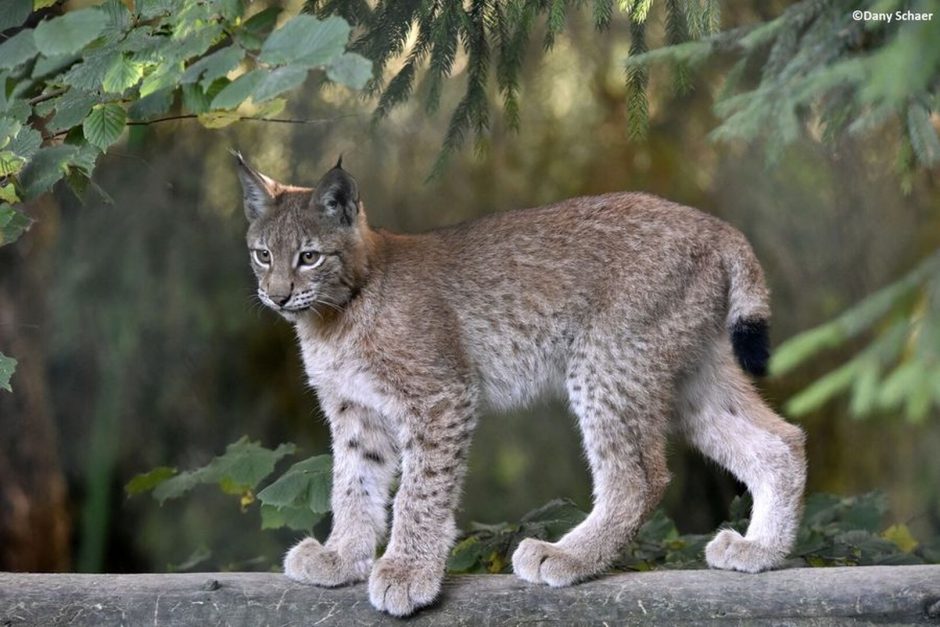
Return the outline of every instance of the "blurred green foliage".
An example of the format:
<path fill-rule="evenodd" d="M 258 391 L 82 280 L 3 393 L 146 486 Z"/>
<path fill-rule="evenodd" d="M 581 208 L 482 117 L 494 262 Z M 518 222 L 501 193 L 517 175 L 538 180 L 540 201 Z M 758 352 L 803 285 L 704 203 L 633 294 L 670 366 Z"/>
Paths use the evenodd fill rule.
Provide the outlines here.
<path fill-rule="evenodd" d="M 15 359 L 5 356 L 0 352 L 0 388 L 11 392 L 10 381 L 11 377 L 15 369 L 17 362 Z"/>
<path fill-rule="evenodd" d="M 817 492 L 808 498 L 796 545 L 791 553 L 787 566 L 886 565 L 940 563 L 940 538 L 928 544 L 918 544 L 905 524 L 901 523 L 884 526 L 883 521 L 887 507 L 884 496 L 877 492 L 855 497 L 841 497 Z M 587 516 L 568 500 L 555 500 L 525 515 L 518 524 L 472 525 L 453 549 L 448 566 L 452 573 L 492 573 L 511 572 L 511 554 L 524 538 L 531 537 L 554 542 Z M 672 520 L 660 509 L 653 513 L 615 563 L 613 569 L 642 571 L 664 568 L 705 568 L 704 547 L 714 534 L 680 534 Z M 732 503 L 730 521 L 721 526 L 734 529 L 743 534 L 747 527 L 751 503 L 749 496 L 736 498 Z"/>
<path fill-rule="evenodd" d="M 466 56 L 466 85 L 463 95 L 452 111 L 440 151 L 431 174 L 440 176 L 449 158 L 463 145 L 468 133 L 473 133 L 481 146 L 490 127 L 491 98 L 488 92 L 491 71 L 495 76 L 506 124 L 511 129 L 519 129 L 522 111 L 519 99 L 521 76 L 536 28 L 543 21 L 541 32 L 542 53 L 549 53 L 564 30 L 571 14 L 584 8 L 585 0 L 485 0 L 430 2 L 384 0 L 373 4 L 357 0 L 307 0 L 306 9 L 322 17 L 338 14 L 362 31 L 350 48 L 373 60 L 373 78 L 368 91 L 379 97 L 373 116 L 379 122 L 415 95 L 417 79 L 426 65 L 422 86 L 424 110 L 433 115 L 440 107 L 444 81 L 453 71 L 461 48 Z M 716 32 L 720 11 L 719 0 L 667 1 L 661 2 L 666 20 L 665 43 L 675 45 Z M 597 31 L 609 30 L 616 10 L 627 16 L 631 25 L 631 56 L 646 49 L 646 23 L 654 0 L 591 0 L 592 22 Z M 630 129 L 638 136 L 645 132 L 647 111 L 645 73 L 629 71 L 627 77 L 630 94 Z M 685 62 L 680 61 L 674 64 L 677 92 L 686 93 L 692 86 Z M 402 56 L 404 62 L 386 79 L 384 70 Z"/>
<path fill-rule="evenodd" d="M 812 358 L 824 349 L 837 347 L 863 333 L 876 330 L 865 348 L 837 369 L 819 379 L 787 402 L 787 411 L 793 415 L 802 415 L 817 409 L 840 393 L 851 391 L 850 413 L 857 417 L 869 416 L 877 410 L 905 415 L 912 422 L 922 422 L 932 409 L 940 408 L 940 252 L 936 252 L 908 274 L 831 321 L 791 338 L 775 354 L 772 364 L 772 373 L 783 374 Z"/>
<path fill-rule="evenodd" d="M 331 466 L 330 457 L 325 455 L 315 456 L 296 463 L 259 492 L 257 487 L 274 472 L 276 463 L 281 459 L 294 453 L 296 447 L 290 443 L 282 444 L 272 451 L 244 437 L 227 447 L 225 453 L 212 459 L 208 464 L 194 470 L 179 472 L 174 468 L 159 467 L 135 477 L 125 485 L 125 492 L 130 496 L 151 491 L 162 506 L 165 501 L 185 496 L 199 485 L 216 485 L 225 494 L 238 496 L 243 511 L 260 501 L 262 529 L 286 528 L 310 531 L 330 509 Z"/>
<path fill-rule="evenodd" d="M 855 497 L 840 497 L 819 492 L 807 498 L 803 519 L 789 565 L 815 566 L 940 563 L 940 537 L 925 545 L 918 542 L 904 523 L 883 524 L 888 505 L 883 495 L 875 492 Z M 556 499 L 522 516 L 518 523 L 470 524 L 451 551 L 447 569 L 453 573 L 510 573 L 512 553 L 524 538 L 555 542 L 588 516 L 569 499 Z M 198 484 L 215 484 L 225 494 L 238 496 L 243 511 L 255 501 L 255 487 L 271 475 L 276 460 L 293 452 L 293 445 L 283 444 L 272 451 L 244 438 L 201 468 L 178 474 L 161 468 L 136 477 L 124 487 L 129 496 L 151 490 L 161 505 L 166 499 L 182 497 Z M 309 532 L 329 509 L 330 477 L 330 457 L 322 454 L 297 463 L 256 494 L 262 511 L 262 529 L 289 528 Z M 712 534 L 680 534 L 674 522 L 660 509 L 653 513 L 615 563 L 614 569 L 643 571 L 658 568 L 704 568 L 704 549 Z M 732 500 L 729 521 L 722 526 L 746 533 L 752 501 L 747 493 Z M 207 548 L 199 547 L 194 565 L 203 562 Z"/>

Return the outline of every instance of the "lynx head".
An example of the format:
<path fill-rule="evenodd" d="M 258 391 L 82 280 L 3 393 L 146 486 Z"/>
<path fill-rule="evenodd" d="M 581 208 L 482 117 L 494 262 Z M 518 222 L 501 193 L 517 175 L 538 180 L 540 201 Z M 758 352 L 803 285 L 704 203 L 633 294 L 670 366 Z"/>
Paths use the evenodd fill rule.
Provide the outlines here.
<path fill-rule="evenodd" d="M 356 294 L 366 271 L 366 240 L 368 230 L 355 179 L 342 168 L 342 159 L 323 176 L 314 189 L 281 184 L 251 168 L 239 153 L 235 153 L 243 193 L 244 209 L 249 223 L 247 238 L 251 265 L 258 280 L 258 295 L 263 303 L 293 322 L 305 311 L 315 311 L 322 317 L 326 312 L 341 310 Z"/>

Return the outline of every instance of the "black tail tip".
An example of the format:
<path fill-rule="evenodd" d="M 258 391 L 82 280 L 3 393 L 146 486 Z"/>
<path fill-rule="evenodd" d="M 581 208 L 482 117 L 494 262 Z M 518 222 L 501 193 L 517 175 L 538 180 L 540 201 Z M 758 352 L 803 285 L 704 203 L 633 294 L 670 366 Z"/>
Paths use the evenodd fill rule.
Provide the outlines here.
<path fill-rule="evenodd" d="M 754 376 L 761 377 L 767 374 L 770 355 L 769 328 L 767 320 L 761 319 L 736 320 L 731 329 L 731 340 L 734 353 L 744 371 Z"/>

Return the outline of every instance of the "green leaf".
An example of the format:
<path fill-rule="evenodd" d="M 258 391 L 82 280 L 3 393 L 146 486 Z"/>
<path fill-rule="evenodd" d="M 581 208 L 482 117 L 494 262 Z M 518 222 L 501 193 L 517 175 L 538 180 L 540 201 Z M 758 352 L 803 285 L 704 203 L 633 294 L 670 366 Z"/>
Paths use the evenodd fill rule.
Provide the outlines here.
<path fill-rule="evenodd" d="M 123 37 L 125 33 L 132 25 L 132 17 L 127 7 L 121 0 L 108 0 L 99 8 L 106 13 L 108 20 L 104 33 L 108 42 L 118 41 Z"/>
<path fill-rule="evenodd" d="M 32 30 L 23 30 L 0 44 L 0 69 L 12 69 L 34 57 L 38 52 L 35 46 Z"/>
<path fill-rule="evenodd" d="M 244 56 L 244 50 L 236 46 L 232 46 L 215 51 L 198 61 L 187 68 L 180 79 L 180 83 L 187 84 L 202 80 L 200 85 L 204 88 L 218 78 L 224 76 L 239 66 Z"/>
<path fill-rule="evenodd" d="M 244 101 L 251 96 L 256 87 L 265 79 L 269 72 L 263 69 L 256 69 L 240 76 L 225 87 L 218 93 L 212 101 L 211 106 L 214 109 L 235 109 Z"/>
<path fill-rule="evenodd" d="M 145 77 L 140 87 L 139 92 L 140 96 L 144 97 L 163 89 L 176 86 L 182 73 L 182 63 L 163 64 Z"/>
<path fill-rule="evenodd" d="M 282 11 L 280 7 L 274 6 L 263 10 L 257 13 L 247 20 L 235 34 L 236 40 L 241 46 L 251 50 L 256 50 L 260 49 L 264 42 L 266 34 L 276 25 L 277 18 Z"/>
<path fill-rule="evenodd" d="M 112 50 L 107 50 L 88 55 L 84 58 L 83 62 L 75 65 L 68 70 L 62 79 L 65 84 L 74 87 L 90 92 L 96 91 L 100 88 L 105 76 L 120 53 Z"/>
<path fill-rule="evenodd" d="M 278 17 L 282 10 L 280 7 L 274 6 L 263 10 L 257 13 L 242 24 L 242 29 L 253 34 L 259 35 L 271 29 L 276 23 Z"/>
<path fill-rule="evenodd" d="M 116 57 L 104 76 L 102 83 L 102 87 L 106 93 L 122 94 L 126 90 L 134 86 L 140 81 L 143 76 L 143 65 L 131 60 L 128 55 L 123 54 Z"/>
<path fill-rule="evenodd" d="M 564 533 L 584 520 L 586 513 L 581 510 L 569 499 L 554 499 L 548 503 L 526 514 L 521 520 L 522 525 L 536 523 L 547 524 L 550 531 L 557 533 Z"/>
<path fill-rule="evenodd" d="M 276 68 L 265 76 L 259 83 L 252 94 L 252 100 L 256 103 L 260 103 L 273 98 L 284 92 L 295 88 L 304 83 L 309 71 L 305 68 L 289 67 Z"/>
<path fill-rule="evenodd" d="M 7 102 L 6 108 L 0 107 L 0 109 L 5 115 L 18 121 L 22 124 L 26 124 L 33 112 L 33 110 L 26 100 L 14 98 Z"/>
<path fill-rule="evenodd" d="M 68 12 L 64 15 L 41 22 L 35 29 L 34 34 L 35 44 L 39 51 L 47 56 L 52 56 L 76 53 L 99 36 L 108 23 L 108 17 L 106 13 L 96 8 L 89 8 Z"/>
<path fill-rule="evenodd" d="M 316 513 L 305 507 L 286 507 L 280 508 L 268 505 L 262 503 L 261 507 L 262 529 L 275 529 L 285 527 L 300 531 L 310 531 L 316 523 L 323 519 L 323 514 Z"/>
<path fill-rule="evenodd" d="M 340 83 L 357 90 L 362 89 L 372 76 L 372 62 L 356 53 L 345 53 L 332 61 L 327 67 L 327 75 L 331 81 Z"/>
<path fill-rule="evenodd" d="M 162 466 L 153 469 L 148 472 L 140 474 L 131 479 L 124 487 L 125 493 L 130 496 L 140 494 L 154 489 L 159 485 L 176 475 L 177 469 L 170 467 Z"/>
<path fill-rule="evenodd" d="M 74 143 L 78 149 L 75 154 L 71 157 L 69 164 L 75 168 L 79 169 L 89 176 L 94 170 L 95 165 L 102 152 L 98 147 L 86 141 L 83 136 L 77 140 L 69 143 Z M 75 131 L 81 131 L 81 128 L 76 128 Z"/>
<path fill-rule="evenodd" d="M 105 103 L 94 106 L 82 125 L 85 138 L 93 145 L 105 150 L 120 137 L 125 127 L 126 119 L 126 111 L 121 105 L 114 103 Z"/>
<path fill-rule="evenodd" d="M 272 6 L 258 12 L 253 15 L 242 24 L 242 29 L 249 31 L 256 34 L 260 34 L 273 28 L 276 23 L 278 17 L 283 10 L 280 6 Z"/>
<path fill-rule="evenodd" d="M 77 88 L 73 88 L 55 100 L 55 114 L 48 124 L 49 131 L 56 132 L 69 129 L 83 121 L 90 111 L 93 105 L 98 102 L 98 98 L 90 92 Z"/>
<path fill-rule="evenodd" d="M 881 537 L 893 543 L 902 551 L 906 553 L 912 552 L 918 545 L 917 539 L 916 541 L 906 524 L 894 524 L 881 533 Z"/>
<path fill-rule="evenodd" d="M 283 444 L 273 451 L 262 447 L 256 442 L 249 441 L 246 436 L 237 442 L 229 445 L 224 454 L 211 460 L 206 466 L 195 470 L 181 473 L 161 483 L 154 491 L 154 497 L 162 503 L 171 498 L 178 498 L 196 486 L 202 484 L 217 484 L 229 493 L 252 490 L 258 483 L 272 472 L 277 461 L 283 457 L 293 453 L 295 448 L 293 444 Z"/>
<path fill-rule="evenodd" d="M 40 56 L 32 68 L 31 78 L 38 79 L 61 72 L 74 63 L 79 59 L 79 55 L 60 55 L 53 57 L 48 57 Z"/>
<path fill-rule="evenodd" d="M 135 101 L 128 109 L 128 117 L 135 120 L 147 120 L 167 112 L 172 106 L 175 89 L 171 88 L 165 88 Z"/>
<path fill-rule="evenodd" d="M 181 0 L 136 0 L 135 6 L 141 18 L 146 19 L 163 16 L 167 16 L 179 11 L 182 3 Z"/>
<path fill-rule="evenodd" d="M 22 127 L 20 122 L 12 118 L 0 117 L 0 148 L 4 148 L 19 132 Z"/>
<path fill-rule="evenodd" d="M 456 544 L 452 550 L 447 562 L 447 570 L 452 573 L 463 573 L 469 571 L 476 566 L 482 557 L 481 544 L 479 537 L 475 536 L 469 536 Z"/>
<path fill-rule="evenodd" d="M 16 192 L 15 187 L 12 183 L 8 183 L 0 187 L 0 201 L 11 205 L 21 202 Z"/>
<path fill-rule="evenodd" d="M 264 43 L 259 57 L 262 62 L 277 65 L 293 64 L 314 67 L 325 65 L 344 52 L 351 28 L 343 18 L 333 16 L 321 21 L 310 15 L 303 14 L 294 17 L 272 33 Z"/>
<path fill-rule="evenodd" d="M 6 245 L 15 241 L 29 228 L 32 223 L 32 219 L 9 206 L 4 206 L 0 205 L 0 246 Z M 17 363 L 14 360 L 11 368 Z M 12 375 L 12 368 L 10 372 Z"/>
<path fill-rule="evenodd" d="M 9 150 L 2 150 L 0 153 L 0 176 L 4 177 L 15 174 L 21 171 L 27 163 L 27 161 L 24 157 L 20 156 Z"/>
<path fill-rule="evenodd" d="M 203 113 L 209 110 L 211 100 L 197 84 L 182 85 L 182 104 L 184 109 L 192 113 Z"/>
<path fill-rule="evenodd" d="M 19 178 L 20 183 L 23 190 L 23 197 L 28 200 L 33 198 L 47 191 L 67 173 L 69 163 L 71 158 L 77 153 L 78 149 L 74 146 L 64 144 L 40 148 L 24 169 Z"/>
<path fill-rule="evenodd" d="M 17 360 L 6 356 L 0 353 L 0 388 L 9 392 L 12 392 L 10 381 L 17 364 Z"/>
<path fill-rule="evenodd" d="M 328 454 L 309 458 L 295 464 L 274 482 L 258 493 L 257 497 L 263 504 L 275 507 L 304 507 L 313 512 L 320 514 L 330 511 L 331 469 L 331 458 Z"/>
<path fill-rule="evenodd" d="M 3 9 L 0 13 L 0 33 L 20 26 L 26 21 L 33 9 L 31 0 L 5 0 Z"/>
<path fill-rule="evenodd" d="M 22 127 L 17 134 L 9 144 L 7 148 L 19 156 L 30 159 L 36 154 L 41 144 L 41 135 L 37 130 L 27 127 Z"/>
<path fill-rule="evenodd" d="M 233 21 L 244 13 L 245 8 L 242 0 L 216 0 L 216 3 L 219 8 L 219 12 L 225 20 Z"/>

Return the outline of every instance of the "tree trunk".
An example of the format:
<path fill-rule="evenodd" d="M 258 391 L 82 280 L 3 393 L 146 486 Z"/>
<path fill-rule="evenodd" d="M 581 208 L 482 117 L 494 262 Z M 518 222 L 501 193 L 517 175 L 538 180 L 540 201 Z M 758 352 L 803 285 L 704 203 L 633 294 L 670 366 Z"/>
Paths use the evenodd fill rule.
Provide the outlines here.
<path fill-rule="evenodd" d="M 13 393 L 0 390 L 0 571 L 65 571 L 70 565 L 70 518 L 68 510 L 66 482 L 61 467 L 57 431 L 48 397 L 44 344 L 49 330 L 44 326 L 48 277 L 43 262 L 47 257 L 44 253 L 55 243 L 57 204 L 50 194 L 29 205 L 29 214 L 38 221 L 17 243 L 0 248 L 0 351 L 19 362 L 11 382 Z"/>

